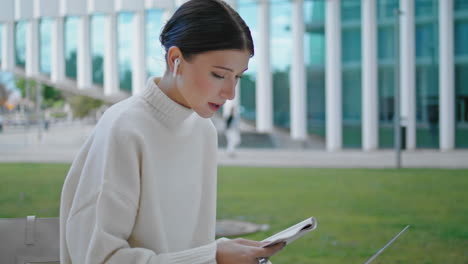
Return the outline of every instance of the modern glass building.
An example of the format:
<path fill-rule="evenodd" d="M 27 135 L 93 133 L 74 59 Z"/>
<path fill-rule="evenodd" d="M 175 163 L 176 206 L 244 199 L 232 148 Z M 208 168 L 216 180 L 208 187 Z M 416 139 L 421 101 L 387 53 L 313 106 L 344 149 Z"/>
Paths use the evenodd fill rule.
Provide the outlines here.
<path fill-rule="evenodd" d="M 468 147 L 468 0 L 229 0 L 230 4 L 237 10 L 251 28 L 257 54 L 251 59 L 248 71 L 241 80 L 238 99 L 242 117 L 256 126 L 258 132 L 271 132 L 275 127 L 289 130 L 292 138 L 300 140 L 310 137 L 322 139 L 329 151 L 350 148 L 367 150 L 393 148 L 395 112 L 400 113 L 404 147 L 409 150 L 429 148 L 447 150 Z M 1 48 L 0 60 L 3 70 L 23 69 L 27 76 L 47 76 L 60 87 L 61 80 L 76 81 L 76 89 L 96 89 L 105 96 L 136 93 L 141 90 L 148 76 L 162 74 L 165 67 L 164 53 L 158 38 L 164 22 L 183 1 L 163 0 L 95 0 L 85 1 L 63 0 L 3 0 L 0 12 Z M 400 95 L 399 108 L 395 108 L 396 94 Z"/>

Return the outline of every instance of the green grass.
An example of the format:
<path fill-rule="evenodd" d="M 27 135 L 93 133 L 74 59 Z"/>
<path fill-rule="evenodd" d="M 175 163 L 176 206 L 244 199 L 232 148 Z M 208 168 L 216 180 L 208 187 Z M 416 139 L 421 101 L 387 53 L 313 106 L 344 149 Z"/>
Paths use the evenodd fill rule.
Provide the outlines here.
<path fill-rule="evenodd" d="M 399 170 L 357 169 L 311 169 L 241 168 L 221 167 L 219 173 L 218 218 L 239 219 L 272 226 L 270 230 L 249 235 L 250 239 L 260 240 L 309 216 L 315 216 L 319 222 L 318 229 L 290 245 L 272 259 L 274 264 L 307 263 L 362 263 L 388 241 L 406 225 L 410 224 L 411 228 L 373 263 L 468 263 L 468 170 L 406 169 Z M 33 164 L 0 164 L 0 217 L 23 217 L 30 214 L 46 217 L 58 217 L 59 201 L 61 186 L 69 165 Z"/>

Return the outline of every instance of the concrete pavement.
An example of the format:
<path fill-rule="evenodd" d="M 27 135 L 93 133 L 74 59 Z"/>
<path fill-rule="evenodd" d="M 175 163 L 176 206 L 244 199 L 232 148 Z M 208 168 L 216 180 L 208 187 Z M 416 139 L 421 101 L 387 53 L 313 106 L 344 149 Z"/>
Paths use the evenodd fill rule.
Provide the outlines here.
<path fill-rule="evenodd" d="M 344 150 L 337 152 L 328 152 L 322 149 L 304 148 L 265 148 L 261 149 L 243 148 L 238 149 L 234 156 L 228 155 L 224 150 L 220 148 L 218 161 L 221 166 L 293 167 L 343 168 L 391 168 L 395 166 L 395 153 L 391 150 L 382 150 L 367 152 L 356 150 Z M 27 131 L 21 128 L 6 128 L 4 132 L 0 134 L 0 162 L 22 162 L 71 163 L 85 140 L 92 130 L 94 126 L 80 123 L 52 125 L 49 131 L 43 133 L 39 141 L 37 128 L 31 128 Z M 416 168 L 468 168 L 468 150 L 459 150 L 444 152 L 437 150 L 419 150 L 415 151 L 402 151 L 402 166 Z"/>

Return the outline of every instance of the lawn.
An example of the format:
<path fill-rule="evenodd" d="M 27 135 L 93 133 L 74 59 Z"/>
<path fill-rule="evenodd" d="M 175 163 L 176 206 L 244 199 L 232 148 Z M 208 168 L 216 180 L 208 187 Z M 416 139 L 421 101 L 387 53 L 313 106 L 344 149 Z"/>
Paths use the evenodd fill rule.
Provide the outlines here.
<path fill-rule="evenodd" d="M 362 263 L 409 223 L 411 228 L 372 263 L 468 263 L 468 170 L 406 169 L 401 170 L 385 169 L 299 169 L 241 168 L 221 167 L 219 173 L 218 218 L 238 219 L 271 226 L 270 230 L 250 235 L 246 238 L 260 240 L 309 216 L 315 216 L 319 223 L 318 229 L 293 243 L 272 259 L 273 263 Z M 46 217 L 58 217 L 60 190 L 69 165 L 65 164 L 0 164 L 0 217 L 23 217 L 30 214 Z"/>

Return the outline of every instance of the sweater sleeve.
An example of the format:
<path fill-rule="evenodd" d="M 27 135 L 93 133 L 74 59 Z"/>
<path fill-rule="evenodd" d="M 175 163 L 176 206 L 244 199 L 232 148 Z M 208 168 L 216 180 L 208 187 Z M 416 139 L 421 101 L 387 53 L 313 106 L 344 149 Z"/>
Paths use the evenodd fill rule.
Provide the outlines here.
<path fill-rule="evenodd" d="M 79 171 L 80 179 L 74 198 L 74 202 L 68 216 L 65 230 L 68 251 L 72 263 L 89 264 L 99 263 L 132 264 L 163 264 L 188 263 L 193 264 L 216 263 L 216 242 L 179 252 L 157 254 L 152 250 L 144 248 L 131 248 L 128 241 L 133 229 L 138 210 L 140 187 L 140 163 L 142 152 L 141 144 L 143 140 L 138 140 L 138 132 L 127 128 L 115 127 L 107 132 L 96 133 L 93 143 L 90 148 L 83 166 Z"/>

